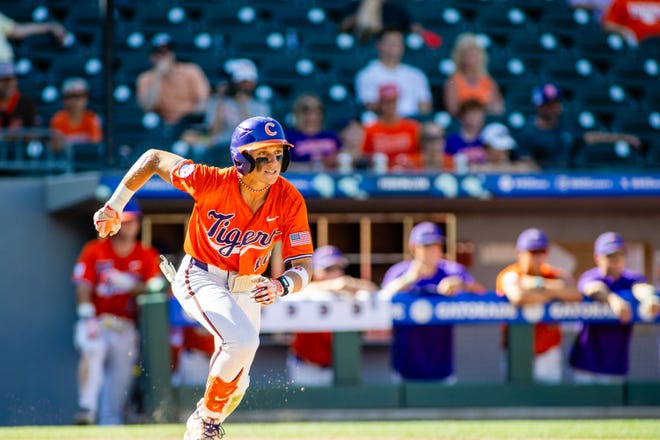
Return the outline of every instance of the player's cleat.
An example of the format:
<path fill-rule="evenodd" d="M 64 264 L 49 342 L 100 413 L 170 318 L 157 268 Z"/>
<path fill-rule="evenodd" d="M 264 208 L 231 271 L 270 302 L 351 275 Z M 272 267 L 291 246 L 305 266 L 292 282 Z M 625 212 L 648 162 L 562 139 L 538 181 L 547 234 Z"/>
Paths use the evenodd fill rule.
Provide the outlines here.
<path fill-rule="evenodd" d="M 184 440 L 214 440 L 223 439 L 225 432 L 220 423 L 217 419 L 205 419 L 201 417 L 198 410 L 195 410 L 192 415 L 188 419 L 186 425 L 186 432 L 184 435 Z"/>
<path fill-rule="evenodd" d="M 91 425 L 95 423 L 95 416 L 93 412 L 88 409 L 82 408 L 74 415 L 74 423 L 77 425 Z"/>

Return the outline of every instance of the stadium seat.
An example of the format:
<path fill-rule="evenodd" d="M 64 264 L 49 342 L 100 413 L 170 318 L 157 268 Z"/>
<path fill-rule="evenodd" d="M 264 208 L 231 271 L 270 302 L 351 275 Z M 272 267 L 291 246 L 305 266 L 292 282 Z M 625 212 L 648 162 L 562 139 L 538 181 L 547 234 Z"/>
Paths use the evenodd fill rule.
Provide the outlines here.
<path fill-rule="evenodd" d="M 652 84 L 660 81 L 660 71 L 659 60 L 651 57 L 637 56 L 627 56 L 613 59 L 609 68 L 607 74 L 611 81 L 627 88 L 638 90 L 640 94 L 645 94 L 648 89 L 652 88 Z"/>
<path fill-rule="evenodd" d="M 631 147 L 618 146 L 613 143 L 594 143 L 596 144 L 583 145 L 579 148 L 574 158 L 574 168 L 579 169 L 604 170 L 627 170 L 642 169 L 645 164 L 644 158 L 640 152 Z"/>
<path fill-rule="evenodd" d="M 105 167 L 105 153 L 106 151 L 105 144 L 101 143 L 96 144 L 92 143 L 85 143 L 83 144 L 75 144 L 71 145 L 72 150 L 73 170 L 77 172 L 81 171 L 100 170 Z"/>
<path fill-rule="evenodd" d="M 617 113 L 612 124 L 612 130 L 617 132 L 631 134 L 638 136 L 642 141 L 644 145 L 647 149 L 660 145 L 659 136 L 660 138 L 660 121 L 656 121 L 660 116 L 659 110 L 657 108 L 655 112 L 644 110 L 629 110 Z"/>

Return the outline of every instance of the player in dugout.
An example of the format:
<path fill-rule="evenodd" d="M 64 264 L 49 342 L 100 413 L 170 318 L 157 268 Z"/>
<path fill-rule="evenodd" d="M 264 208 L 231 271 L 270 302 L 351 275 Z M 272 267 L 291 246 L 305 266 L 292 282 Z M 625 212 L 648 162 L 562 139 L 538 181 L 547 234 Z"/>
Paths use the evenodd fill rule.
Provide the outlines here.
<path fill-rule="evenodd" d="M 296 188 L 280 175 L 288 166 L 291 147 L 279 122 L 270 117 L 253 117 L 243 121 L 234 130 L 230 146 L 233 166 L 221 168 L 199 164 L 167 151 L 152 149 L 144 153 L 128 171 L 109 200 L 94 216 L 95 226 L 101 237 L 116 234 L 120 227 L 120 214 L 128 201 L 154 174 L 195 199 L 184 244 L 185 255 L 177 272 L 166 259 L 161 266 L 172 284 L 173 292 L 185 311 L 215 336 L 215 346 L 204 395 L 187 421 L 184 440 L 219 439 L 224 436 L 223 422 L 238 406 L 249 385 L 249 373 L 259 342 L 261 307 L 272 304 L 276 299 L 301 290 L 308 284 L 312 272 L 311 260 L 313 249 L 305 201 Z M 279 241 L 285 270 L 277 279 L 263 276 L 267 269 L 273 247 Z"/>

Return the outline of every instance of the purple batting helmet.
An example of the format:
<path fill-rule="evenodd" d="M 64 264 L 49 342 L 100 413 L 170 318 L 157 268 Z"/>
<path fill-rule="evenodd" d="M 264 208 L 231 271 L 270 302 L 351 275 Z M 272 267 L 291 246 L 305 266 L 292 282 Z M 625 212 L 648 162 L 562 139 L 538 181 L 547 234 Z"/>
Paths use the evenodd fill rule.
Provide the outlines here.
<path fill-rule="evenodd" d="M 255 163 L 254 159 L 246 151 L 253 150 L 266 147 L 279 145 L 284 146 L 284 154 L 281 171 L 284 172 L 288 167 L 290 160 L 290 156 L 289 149 L 293 147 L 286 139 L 284 131 L 280 123 L 273 118 L 257 116 L 245 120 L 236 127 L 232 135 L 230 147 L 231 156 L 234 164 L 242 175 L 246 175 L 254 169 Z"/>

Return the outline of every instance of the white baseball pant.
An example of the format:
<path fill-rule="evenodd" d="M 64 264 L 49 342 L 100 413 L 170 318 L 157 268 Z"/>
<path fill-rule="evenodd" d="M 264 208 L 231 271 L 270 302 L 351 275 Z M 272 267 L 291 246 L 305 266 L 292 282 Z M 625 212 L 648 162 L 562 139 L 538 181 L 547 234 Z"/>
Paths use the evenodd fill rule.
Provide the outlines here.
<path fill-rule="evenodd" d="M 211 359 L 204 404 L 210 415 L 222 422 L 238 405 L 249 385 L 249 372 L 259 344 L 259 336 L 261 305 L 249 298 L 249 291 L 231 293 L 229 287 L 229 273 L 216 267 L 199 262 L 186 255 L 183 259 L 172 285 L 172 290 L 185 312 L 195 319 L 215 337 L 215 352 Z M 220 384 L 219 388 L 213 384 Z"/>

